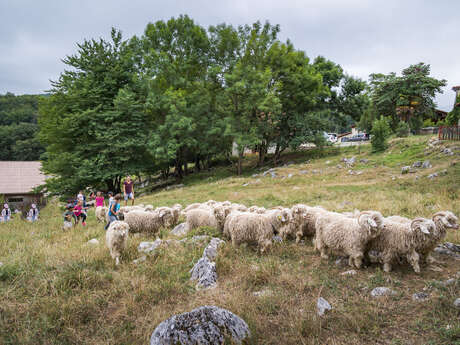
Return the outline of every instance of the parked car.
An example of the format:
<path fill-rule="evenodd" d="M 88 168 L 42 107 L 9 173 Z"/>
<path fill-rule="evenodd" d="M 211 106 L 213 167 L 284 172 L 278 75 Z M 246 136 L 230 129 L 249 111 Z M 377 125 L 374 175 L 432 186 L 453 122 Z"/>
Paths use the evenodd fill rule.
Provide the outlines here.
<path fill-rule="evenodd" d="M 337 141 L 337 134 L 335 133 L 328 133 L 329 139 L 332 143 L 338 142 Z"/>
<path fill-rule="evenodd" d="M 369 135 L 365 133 L 361 133 L 349 138 L 349 141 L 357 142 L 360 141 L 365 141 L 369 140 Z"/>

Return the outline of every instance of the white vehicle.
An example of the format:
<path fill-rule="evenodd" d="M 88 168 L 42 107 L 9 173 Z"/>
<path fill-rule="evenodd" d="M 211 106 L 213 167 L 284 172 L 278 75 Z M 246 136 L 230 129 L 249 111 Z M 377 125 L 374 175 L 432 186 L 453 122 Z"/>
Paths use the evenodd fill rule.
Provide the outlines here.
<path fill-rule="evenodd" d="M 330 138 L 329 140 L 333 143 L 337 142 L 337 134 L 335 133 L 328 133 L 329 138 Z"/>

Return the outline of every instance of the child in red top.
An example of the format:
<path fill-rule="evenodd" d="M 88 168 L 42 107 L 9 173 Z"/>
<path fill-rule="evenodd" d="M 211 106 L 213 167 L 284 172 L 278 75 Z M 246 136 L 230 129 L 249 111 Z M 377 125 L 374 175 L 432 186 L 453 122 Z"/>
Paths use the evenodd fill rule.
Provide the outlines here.
<path fill-rule="evenodd" d="M 86 217 L 87 217 L 84 211 L 85 209 L 83 206 L 83 202 L 82 200 L 78 200 L 78 202 L 76 206 L 74 208 L 74 214 L 77 220 L 76 219 L 76 223 L 77 225 L 81 217 L 82 220 L 82 225 L 85 226 L 86 224 Z"/>
<path fill-rule="evenodd" d="M 95 197 L 96 203 L 95 207 L 100 207 L 104 206 L 104 197 L 102 196 L 100 191 L 98 191 L 97 194 L 96 199 Z"/>

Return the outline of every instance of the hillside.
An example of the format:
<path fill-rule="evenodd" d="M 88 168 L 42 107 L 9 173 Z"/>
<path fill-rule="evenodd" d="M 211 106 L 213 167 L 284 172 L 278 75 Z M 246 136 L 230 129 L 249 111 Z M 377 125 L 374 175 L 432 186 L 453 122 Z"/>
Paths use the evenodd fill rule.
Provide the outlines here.
<path fill-rule="evenodd" d="M 62 210 L 55 202 L 42 211 L 40 222 L 33 225 L 15 219 L 10 225 L 0 224 L 0 334 L 0 344 L 148 344 L 151 333 L 159 323 L 173 315 L 204 305 L 216 305 L 232 311 L 247 322 L 252 332 L 251 344 L 460 344 L 460 312 L 453 307 L 453 301 L 460 296 L 460 263 L 453 258 L 436 254 L 437 263 L 429 268 L 423 266 L 421 274 L 416 274 L 407 266 L 398 266 L 390 273 L 384 273 L 377 264 L 362 268 L 355 276 L 340 275 L 351 268 L 336 265 L 335 258 L 322 261 L 309 240 L 299 245 L 292 241 L 276 244 L 268 254 L 260 255 L 251 247 L 234 248 L 227 242 L 220 250 L 217 260 L 218 286 L 213 290 L 196 291 L 189 272 L 201 255 L 205 245 L 191 244 L 161 248 L 157 255 L 137 264 L 132 262 L 141 256 L 137 251 L 138 243 L 154 239 L 145 235 L 130 236 L 129 249 L 122 258 L 122 264 L 116 268 L 104 244 L 105 232 L 91 211 L 87 228 L 79 227 L 68 232 L 62 232 Z M 245 162 L 245 176 L 235 177 L 229 167 L 187 176 L 181 188 L 165 190 L 141 198 L 135 202 L 157 206 L 179 204 L 186 205 L 211 199 L 268 207 L 280 205 L 289 206 L 299 203 L 322 206 L 340 212 L 371 209 L 379 211 L 385 216 L 393 215 L 430 217 L 439 210 L 449 210 L 460 216 L 460 144 L 453 142 L 428 148 L 428 136 L 393 139 L 388 150 L 380 154 L 370 154 L 370 146 L 339 148 L 335 147 L 289 154 L 283 157 L 284 165 L 264 174 L 270 167 L 251 171 L 253 160 L 250 156 Z M 321 319 L 316 313 L 316 301 L 319 295 L 331 302 L 333 310 Z M 393 297 L 371 298 L 370 291 L 377 286 L 386 286 L 398 292 Z M 431 168 L 417 168 L 415 173 L 401 174 L 401 167 L 430 160 Z M 423 291 L 429 294 L 428 300 L 421 302 L 412 301 L 412 294 Z M 209 234 L 220 236 L 215 229 L 203 228 L 186 235 Z M 460 231 L 448 233 L 447 241 L 460 243 Z M 342 158 L 356 157 L 354 168 L 347 168 Z M 165 228 L 160 234 L 162 239 L 175 238 Z M 101 244 L 92 246 L 86 242 L 95 237 Z M 449 278 L 457 279 L 452 285 L 442 284 Z M 450 147 L 452 154 L 441 152 L 441 148 Z M 429 178 L 435 172 L 438 176 Z"/>

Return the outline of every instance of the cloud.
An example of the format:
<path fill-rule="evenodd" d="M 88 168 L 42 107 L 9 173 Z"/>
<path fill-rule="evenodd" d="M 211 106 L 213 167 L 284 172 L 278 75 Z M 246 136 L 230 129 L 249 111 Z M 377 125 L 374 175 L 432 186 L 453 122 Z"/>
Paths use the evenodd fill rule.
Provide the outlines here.
<path fill-rule="evenodd" d="M 290 39 L 298 49 L 304 50 L 311 58 L 322 55 L 342 65 L 347 73 L 366 79 L 370 73 L 400 72 L 405 67 L 421 61 L 430 63 L 433 77 L 449 81 L 444 93 L 436 98 L 440 109 L 450 111 L 455 99 L 450 87 L 460 84 L 460 63 L 457 58 L 460 53 L 458 15 L 460 11 L 460 1 L 396 0 L 379 1 L 365 0 L 283 0 L 251 0 L 215 1 L 201 0 L 189 1 L 107 0 L 91 1 L 87 0 L 51 1 L 16 0 L 0 2 L 0 94 L 9 91 L 19 94 L 43 92 L 50 88 L 49 79 L 56 80 L 65 67 L 60 59 L 75 52 L 77 43 L 90 38 L 108 37 L 112 25 L 122 30 L 125 37 L 142 34 L 147 23 L 187 14 L 204 27 L 224 22 L 236 25 L 268 20 L 273 24 L 281 24 L 281 39 Z"/>

